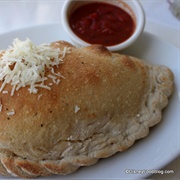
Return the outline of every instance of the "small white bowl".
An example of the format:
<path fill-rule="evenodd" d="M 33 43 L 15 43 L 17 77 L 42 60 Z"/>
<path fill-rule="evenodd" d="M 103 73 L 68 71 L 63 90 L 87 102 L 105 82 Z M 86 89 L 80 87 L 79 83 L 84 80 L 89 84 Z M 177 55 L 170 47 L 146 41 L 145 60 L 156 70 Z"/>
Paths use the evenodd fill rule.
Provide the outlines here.
<path fill-rule="evenodd" d="M 112 4 L 121 8 L 131 15 L 135 23 L 135 29 L 132 35 L 125 41 L 119 44 L 110 46 L 105 46 L 111 51 L 118 51 L 126 48 L 136 41 L 143 31 L 144 30 L 145 20 L 145 16 L 144 11 L 139 1 L 137 0 L 95 0 L 97 1 L 92 0 L 86 1 L 88 0 L 78 0 L 80 1 L 74 0 L 66 0 L 63 5 L 61 15 L 61 20 L 63 27 L 70 38 L 76 46 L 86 46 L 91 45 L 91 44 L 84 41 L 75 34 L 71 28 L 69 24 L 69 19 L 72 13 L 78 8 L 83 5 L 88 4 L 86 3 L 101 2 L 111 4 Z"/>

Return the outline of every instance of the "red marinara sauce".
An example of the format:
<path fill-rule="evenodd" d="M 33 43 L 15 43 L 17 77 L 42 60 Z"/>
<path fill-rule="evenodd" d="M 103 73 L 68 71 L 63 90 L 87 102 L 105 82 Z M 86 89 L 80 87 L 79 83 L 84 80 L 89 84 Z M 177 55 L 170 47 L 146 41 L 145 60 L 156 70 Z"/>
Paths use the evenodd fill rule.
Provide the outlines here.
<path fill-rule="evenodd" d="M 71 29 L 73 30 L 75 34 L 83 40 L 91 44 L 101 44 L 106 46 L 110 46 L 118 44 L 123 42 L 129 38 L 133 33 L 135 28 L 135 22 L 134 22 L 132 17 L 125 11 L 119 7 L 110 4 L 102 3 L 94 2 L 96 3 L 92 3 L 84 5 L 75 10 L 71 15 L 69 21 Z"/>

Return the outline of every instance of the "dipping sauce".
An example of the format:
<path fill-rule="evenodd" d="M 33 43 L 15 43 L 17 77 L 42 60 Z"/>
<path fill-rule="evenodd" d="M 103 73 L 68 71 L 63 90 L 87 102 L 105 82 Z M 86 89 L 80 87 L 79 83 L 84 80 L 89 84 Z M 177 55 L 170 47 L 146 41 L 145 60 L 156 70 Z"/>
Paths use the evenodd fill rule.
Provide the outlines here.
<path fill-rule="evenodd" d="M 94 2 L 96 3 L 90 3 L 82 6 L 76 9 L 71 15 L 69 21 L 71 29 L 72 29 L 77 36 L 88 43 L 93 44 L 101 44 L 106 46 L 110 46 L 118 44 L 123 42 L 127 40 L 133 33 L 135 29 L 135 22 L 134 22 L 132 17 L 125 11 L 119 7 L 110 4 L 102 3 Z"/>

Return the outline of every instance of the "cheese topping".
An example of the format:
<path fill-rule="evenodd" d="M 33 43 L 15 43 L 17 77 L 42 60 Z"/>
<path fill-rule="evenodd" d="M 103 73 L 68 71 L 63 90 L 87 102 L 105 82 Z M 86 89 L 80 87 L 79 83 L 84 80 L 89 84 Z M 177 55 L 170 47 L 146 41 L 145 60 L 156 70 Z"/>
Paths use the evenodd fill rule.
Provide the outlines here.
<path fill-rule="evenodd" d="M 2 104 L 0 99 L 0 113 L 2 110 Z"/>
<path fill-rule="evenodd" d="M 24 42 L 18 39 L 15 39 L 10 47 L 5 51 L 0 51 L 0 81 L 2 81 L 2 84 L 0 88 L 0 92 L 5 92 L 3 90 L 6 84 L 11 84 L 12 86 L 11 92 L 11 96 L 13 96 L 15 91 L 18 91 L 22 87 L 29 86 L 29 93 L 38 93 L 38 87 L 39 87 L 51 90 L 51 87 L 43 83 L 49 78 L 53 79 L 53 83 L 57 84 L 60 82 L 59 78 L 64 76 L 59 73 L 54 72 L 53 66 L 58 66 L 63 63 L 63 59 L 68 51 L 68 47 L 61 50 L 58 48 L 54 48 L 49 45 L 51 44 L 43 44 L 36 46 L 31 40 L 27 38 Z M 52 75 L 45 76 L 45 68 L 49 68 Z"/>
<path fill-rule="evenodd" d="M 11 116 L 15 114 L 15 112 L 13 108 L 12 111 L 8 112 L 7 113 L 8 116 Z"/>
<path fill-rule="evenodd" d="M 76 105 L 75 108 L 74 112 L 77 113 L 80 109 L 81 108 Z"/>

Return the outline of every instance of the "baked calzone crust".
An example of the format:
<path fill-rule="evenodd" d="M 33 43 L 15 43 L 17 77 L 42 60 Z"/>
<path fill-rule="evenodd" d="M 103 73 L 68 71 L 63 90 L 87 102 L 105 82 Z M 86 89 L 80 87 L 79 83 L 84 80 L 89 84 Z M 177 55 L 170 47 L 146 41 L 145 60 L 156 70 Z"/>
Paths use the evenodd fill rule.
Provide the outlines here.
<path fill-rule="evenodd" d="M 123 151 L 132 146 L 135 141 L 148 135 L 150 127 L 156 124 L 161 120 L 162 114 L 162 110 L 168 103 L 168 97 L 172 94 L 173 88 L 173 74 L 167 67 L 161 66 L 149 65 L 137 58 L 108 51 L 105 47 L 98 45 L 94 45 L 87 47 L 77 48 L 66 42 L 60 41 L 49 45 L 52 49 L 65 48 L 69 50 L 63 58 L 63 62 L 59 65 L 53 65 L 53 73 L 60 76 L 59 81 L 52 75 L 52 71 L 46 66 L 44 76 L 47 77 L 44 81 L 44 87 L 37 87 L 38 91 L 36 92 L 29 90 L 30 85 L 25 85 L 20 88 L 13 89 L 13 84 L 9 82 L 2 87 L 4 80 L 0 82 L 1 89 L 0 98 L 1 109 L 0 116 L 0 174 L 5 175 L 19 176 L 27 178 L 30 177 L 45 176 L 53 174 L 68 174 L 74 172 L 81 166 L 88 166 L 97 162 L 99 158 L 109 157 L 119 151 Z M 15 68 L 15 62 L 10 68 Z"/>

